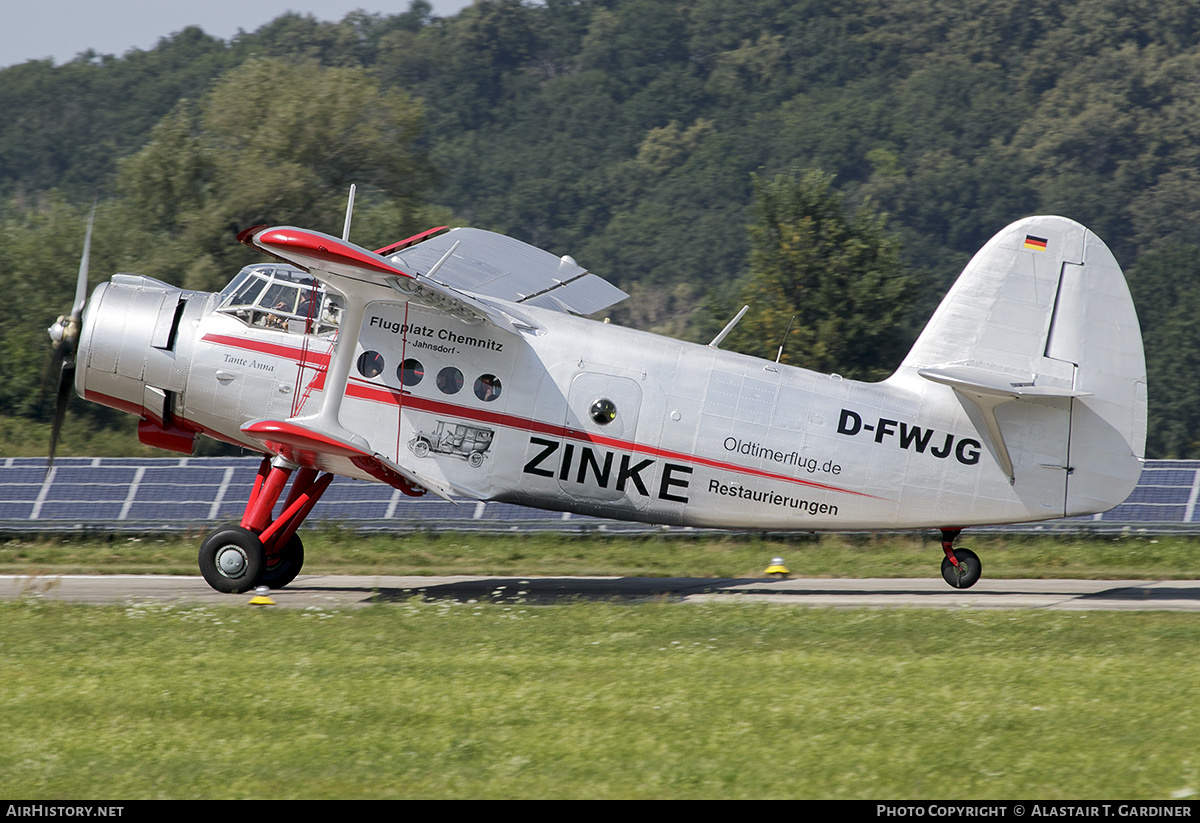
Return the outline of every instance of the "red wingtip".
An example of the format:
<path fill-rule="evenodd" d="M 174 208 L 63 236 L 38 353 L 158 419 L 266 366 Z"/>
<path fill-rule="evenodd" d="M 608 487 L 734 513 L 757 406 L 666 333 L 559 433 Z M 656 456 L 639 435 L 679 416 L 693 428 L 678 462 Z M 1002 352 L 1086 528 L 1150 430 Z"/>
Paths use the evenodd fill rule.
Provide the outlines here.
<path fill-rule="evenodd" d="M 253 236 L 257 233 L 269 227 L 267 224 L 260 224 L 242 230 L 237 235 L 238 242 L 248 246 L 255 247 L 253 240 Z"/>
<path fill-rule="evenodd" d="M 350 274 L 368 272 L 378 274 L 410 276 L 377 255 L 341 239 L 318 232 L 291 227 L 277 227 L 264 229 L 260 228 L 250 239 L 255 247 L 307 269 L 325 271 L 337 274 Z M 248 229 L 242 235 L 255 231 Z"/>

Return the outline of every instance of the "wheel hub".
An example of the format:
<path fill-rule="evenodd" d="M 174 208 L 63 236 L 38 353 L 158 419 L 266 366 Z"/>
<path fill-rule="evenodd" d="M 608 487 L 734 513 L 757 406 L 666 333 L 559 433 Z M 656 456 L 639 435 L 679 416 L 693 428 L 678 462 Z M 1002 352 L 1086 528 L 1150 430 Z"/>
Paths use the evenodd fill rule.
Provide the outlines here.
<path fill-rule="evenodd" d="M 228 545 L 219 549 L 216 554 L 216 566 L 220 573 L 229 578 L 238 578 L 245 574 L 248 560 L 244 552 L 239 546 Z"/>

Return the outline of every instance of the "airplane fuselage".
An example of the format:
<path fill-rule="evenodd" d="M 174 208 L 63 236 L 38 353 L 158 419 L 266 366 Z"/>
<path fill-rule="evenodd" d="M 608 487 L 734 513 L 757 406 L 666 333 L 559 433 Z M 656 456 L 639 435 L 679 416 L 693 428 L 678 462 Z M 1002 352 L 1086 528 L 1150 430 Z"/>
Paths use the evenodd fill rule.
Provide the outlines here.
<path fill-rule="evenodd" d="M 951 389 L 926 382 L 866 384 L 555 312 L 527 309 L 540 329 L 519 335 L 459 321 L 412 304 L 379 301 L 368 304 L 354 360 L 375 352 L 371 377 L 358 368 L 351 373 L 340 421 L 397 464 L 417 459 L 426 472 L 475 497 L 585 514 L 675 525 L 778 529 L 900 528 L 1062 517 L 1062 492 L 1019 496 L 993 461 Z M 299 417 L 319 406 L 332 340 L 255 328 L 211 310 L 198 319 L 185 389 L 177 393 L 175 416 L 202 431 L 252 447 L 239 428 L 248 418 Z M 1047 488 L 1062 485 L 1062 467 L 1043 470 Z M 486 375 L 500 388 L 493 398 L 475 388 Z M 591 407 L 605 400 L 613 410 L 598 422 Z M 365 471 L 341 465 L 338 472 L 371 480 Z"/>

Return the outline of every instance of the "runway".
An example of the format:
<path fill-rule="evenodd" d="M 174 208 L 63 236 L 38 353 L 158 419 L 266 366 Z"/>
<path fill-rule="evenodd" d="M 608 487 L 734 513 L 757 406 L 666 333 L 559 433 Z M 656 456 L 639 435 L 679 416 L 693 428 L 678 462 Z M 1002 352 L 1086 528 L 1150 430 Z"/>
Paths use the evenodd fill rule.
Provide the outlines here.
<path fill-rule="evenodd" d="M 536 605 L 566 604 L 579 599 L 634 603 L 659 601 L 731 603 L 757 601 L 805 607 L 892 608 L 1200 611 L 1200 581 L 1126 580 L 1122 581 L 985 579 L 964 592 L 949 588 L 941 579 L 762 579 L 466 576 L 444 577 L 302 575 L 287 588 L 268 593 L 275 607 L 343 609 L 405 601 L 415 597 L 431 600 L 518 602 Z M 253 594 L 228 595 L 215 592 L 198 576 L 110 575 L 0 575 L 0 599 L 29 598 L 76 603 L 111 604 L 146 602 L 228 605 L 249 604 Z"/>

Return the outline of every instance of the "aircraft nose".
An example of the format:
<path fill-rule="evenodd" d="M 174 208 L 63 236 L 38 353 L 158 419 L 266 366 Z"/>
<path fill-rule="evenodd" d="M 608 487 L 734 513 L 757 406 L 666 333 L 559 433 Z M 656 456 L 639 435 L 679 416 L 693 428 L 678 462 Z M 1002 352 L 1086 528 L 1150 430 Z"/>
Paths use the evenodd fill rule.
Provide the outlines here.
<path fill-rule="evenodd" d="M 177 364 L 174 349 L 186 296 L 182 290 L 153 279 L 129 275 L 117 275 L 95 289 L 85 311 L 79 345 L 76 391 L 86 399 L 161 422 L 169 411 L 169 393 L 183 391 L 186 380 L 186 364 Z"/>

